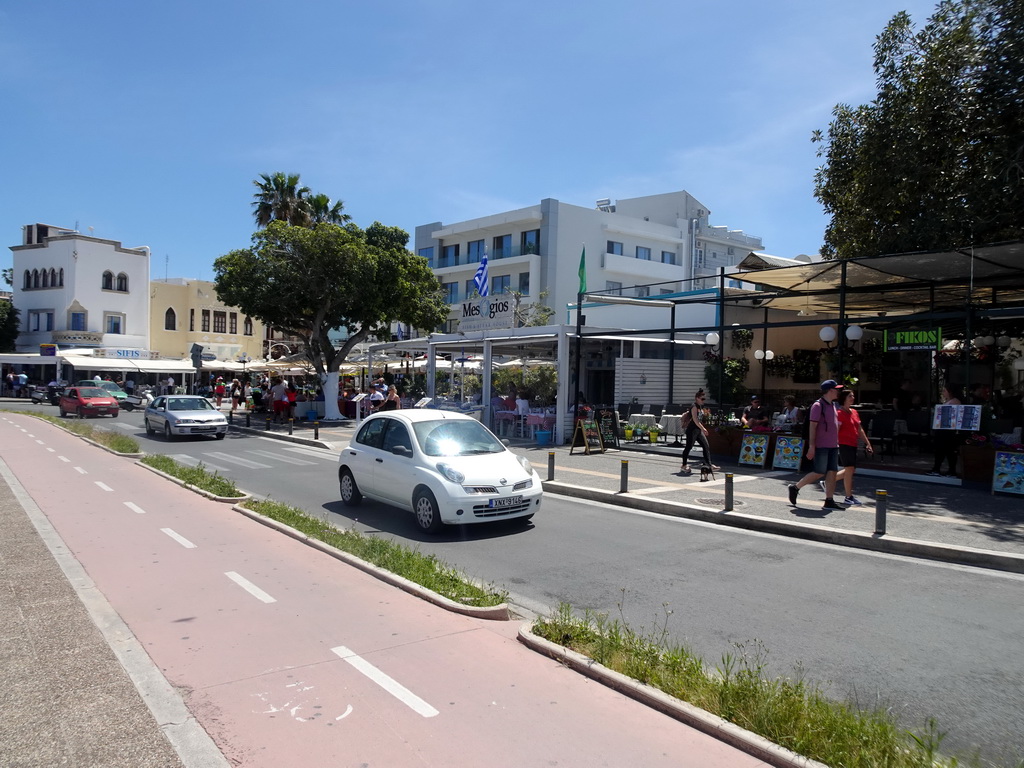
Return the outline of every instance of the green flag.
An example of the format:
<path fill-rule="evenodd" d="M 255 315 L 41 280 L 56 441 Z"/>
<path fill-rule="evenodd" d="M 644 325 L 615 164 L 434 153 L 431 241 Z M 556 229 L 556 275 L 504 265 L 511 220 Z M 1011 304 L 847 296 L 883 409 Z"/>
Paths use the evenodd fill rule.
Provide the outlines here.
<path fill-rule="evenodd" d="M 585 255 L 585 247 L 584 245 L 581 255 L 579 270 L 579 294 L 583 294 L 587 292 L 586 270 Z"/>

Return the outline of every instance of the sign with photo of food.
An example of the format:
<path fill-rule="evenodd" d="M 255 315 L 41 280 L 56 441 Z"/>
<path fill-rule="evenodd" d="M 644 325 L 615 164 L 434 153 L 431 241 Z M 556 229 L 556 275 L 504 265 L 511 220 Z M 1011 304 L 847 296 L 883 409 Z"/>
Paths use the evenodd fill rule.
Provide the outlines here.
<path fill-rule="evenodd" d="M 1017 494 L 1024 495 L 1024 454 L 1015 452 L 1003 451 L 996 451 L 992 490 L 996 492 Z"/>
<path fill-rule="evenodd" d="M 740 448 L 739 463 L 761 467 L 765 466 L 769 443 L 769 434 L 765 433 L 744 433 Z"/>
<path fill-rule="evenodd" d="M 804 438 L 799 436 L 778 435 L 776 439 L 776 443 L 773 462 L 773 469 L 792 469 L 796 470 L 800 468 L 804 445 Z"/>

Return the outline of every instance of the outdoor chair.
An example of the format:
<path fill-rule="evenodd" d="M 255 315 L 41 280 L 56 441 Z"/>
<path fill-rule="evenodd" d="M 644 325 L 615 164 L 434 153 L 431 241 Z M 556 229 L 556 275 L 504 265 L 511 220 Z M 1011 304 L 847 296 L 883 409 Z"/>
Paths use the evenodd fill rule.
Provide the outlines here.
<path fill-rule="evenodd" d="M 924 451 L 930 449 L 931 428 L 931 415 L 929 411 L 925 410 L 918 410 L 907 413 L 907 426 L 908 434 L 903 436 L 910 440 L 916 440 L 920 451 Z"/>
<path fill-rule="evenodd" d="M 882 461 L 887 452 L 890 456 L 896 456 L 896 438 L 895 431 L 896 411 L 879 411 L 871 421 L 871 439 L 876 448 L 876 454 Z"/>
<path fill-rule="evenodd" d="M 647 412 L 654 416 L 656 421 L 660 420 L 663 414 L 664 406 L 659 404 L 653 404 L 648 406 L 648 410 Z"/>
<path fill-rule="evenodd" d="M 686 408 L 683 404 L 673 403 L 666 406 L 665 415 L 681 415 L 685 412 Z"/>
<path fill-rule="evenodd" d="M 619 417 L 620 421 L 624 423 L 629 420 L 630 412 L 630 405 L 627 403 L 619 403 L 617 406 L 617 410 Z"/>

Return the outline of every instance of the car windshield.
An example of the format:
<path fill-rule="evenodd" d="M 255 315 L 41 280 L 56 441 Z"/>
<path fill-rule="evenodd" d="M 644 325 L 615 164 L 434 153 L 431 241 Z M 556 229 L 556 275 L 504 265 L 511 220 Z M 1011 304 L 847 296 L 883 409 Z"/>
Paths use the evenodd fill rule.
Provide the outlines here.
<path fill-rule="evenodd" d="M 109 393 L 103 389 L 98 387 L 80 387 L 78 390 L 79 396 L 84 398 L 89 397 L 110 397 Z"/>
<path fill-rule="evenodd" d="M 186 411 L 215 410 L 211 404 L 204 398 L 168 398 L 167 409 L 171 411 Z"/>
<path fill-rule="evenodd" d="M 492 433 L 475 420 L 440 420 L 413 423 L 417 441 L 422 451 L 429 456 L 460 456 L 499 453 L 505 450 L 504 446 L 496 439 Z"/>
<path fill-rule="evenodd" d="M 102 388 L 111 392 L 119 392 L 123 390 L 119 387 L 116 383 L 112 382 L 102 382 L 98 385 Z"/>

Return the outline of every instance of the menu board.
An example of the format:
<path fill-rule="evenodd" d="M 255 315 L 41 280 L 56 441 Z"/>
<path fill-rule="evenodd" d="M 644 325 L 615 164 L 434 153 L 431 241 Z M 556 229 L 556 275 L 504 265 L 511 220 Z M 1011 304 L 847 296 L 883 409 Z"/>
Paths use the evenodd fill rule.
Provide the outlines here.
<path fill-rule="evenodd" d="M 584 452 L 589 455 L 593 451 L 600 452 L 604 452 L 601 434 L 596 421 L 585 421 L 581 419 L 576 421 L 570 452 L 571 455 L 575 452 L 575 448 L 580 447 L 584 448 Z"/>
<path fill-rule="evenodd" d="M 799 436 L 783 435 L 777 435 L 773 461 L 773 469 L 792 469 L 796 470 L 800 469 L 804 448 L 804 438 Z"/>
<path fill-rule="evenodd" d="M 932 428 L 938 430 L 950 430 L 977 431 L 980 426 L 982 414 L 982 406 L 974 405 L 937 405 L 934 410 Z"/>
<path fill-rule="evenodd" d="M 597 412 L 597 421 L 602 441 L 604 448 L 612 447 L 619 448 L 618 425 L 618 415 L 616 411 L 612 409 L 602 409 Z"/>
<path fill-rule="evenodd" d="M 1017 452 L 997 451 L 995 455 L 992 490 L 996 492 L 1024 495 L 1024 454 Z"/>
<path fill-rule="evenodd" d="M 764 468 L 766 460 L 769 446 L 769 439 L 770 435 L 767 433 L 756 433 L 746 432 L 743 436 L 740 448 L 739 464 L 740 463 Z"/>

